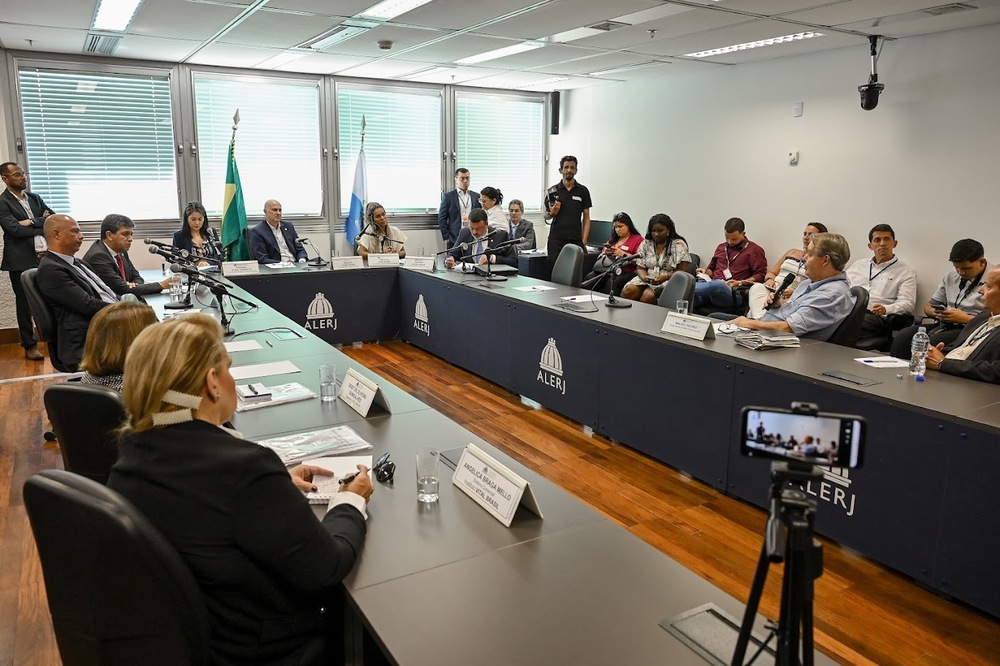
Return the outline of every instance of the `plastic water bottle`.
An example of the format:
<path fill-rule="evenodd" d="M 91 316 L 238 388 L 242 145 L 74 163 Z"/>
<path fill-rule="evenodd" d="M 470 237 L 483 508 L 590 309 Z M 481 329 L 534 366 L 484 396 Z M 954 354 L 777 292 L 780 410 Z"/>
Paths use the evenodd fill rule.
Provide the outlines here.
<path fill-rule="evenodd" d="M 911 357 L 909 365 L 909 372 L 916 377 L 918 381 L 923 379 L 925 373 L 927 353 L 929 347 L 930 339 L 926 331 L 926 327 L 921 326 L 913 337 L 911 344 Z"/>

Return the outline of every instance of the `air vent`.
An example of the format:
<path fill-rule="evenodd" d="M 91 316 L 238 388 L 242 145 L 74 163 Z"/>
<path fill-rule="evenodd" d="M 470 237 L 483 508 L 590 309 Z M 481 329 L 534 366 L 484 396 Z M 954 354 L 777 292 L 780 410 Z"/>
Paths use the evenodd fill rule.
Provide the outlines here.
<path fill-rule="evenodd" d="M 610 32 L 624 27 L 630 27 L 630 24 L 608 20 L 603 22 L 593 24 L 586 27 L 591 29 Z"/>
<path fill-rule="evenodd" d="M 83 52 L 87 53 L 107 55 L 113 55 L 117 49 L 124 35 L 117 33 L 108 33 L 104 32 L 90 31 L 88 33 Z"/>
<path fill-rule="evenodd" d="M 922 10 L 924 14 L 929 14 L 935 16 L 939 16 L 959 12 L 977 9 L 977 7 L 973 5 L 965 3 L 954 3 Z"/>

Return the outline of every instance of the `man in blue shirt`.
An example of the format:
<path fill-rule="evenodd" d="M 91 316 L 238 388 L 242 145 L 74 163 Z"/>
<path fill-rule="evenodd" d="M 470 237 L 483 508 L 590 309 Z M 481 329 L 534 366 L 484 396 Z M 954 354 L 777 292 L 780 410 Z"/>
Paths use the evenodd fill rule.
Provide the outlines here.
<path fill-rule="evenodd" d="M 766 311 L 760 319 L 736 318 L 730 323 L 752 330 L 776 330 L 824 341 L 828 340 L 836 329 L 852 310 L 854 303 L 844 269 L 850 257 L 849 245 L 844 237 L 838 234 L 821 233 L 812 235 L 806 254 L 805 271 L 808 279 L 803 281 L 787 301 L 780 304 L 777 308 Z"/>

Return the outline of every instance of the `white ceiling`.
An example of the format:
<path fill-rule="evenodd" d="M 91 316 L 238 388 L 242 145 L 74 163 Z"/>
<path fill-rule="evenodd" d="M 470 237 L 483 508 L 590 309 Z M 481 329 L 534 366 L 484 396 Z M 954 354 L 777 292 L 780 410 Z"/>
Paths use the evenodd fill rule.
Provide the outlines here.
<path fill-rule="evenodd" d="M 376 0 L 144 0 L 113 56 L 134 59 L 381 78 L 535 90 L 569 89 L 683 69 L 723 66 L 852 46 L 867 49 L 867 35 L 876 34 L 892 39 L 1000 22 L 1000 0 L 970 0 L 950 5 L 934 0 L 435 0 L 320 52 L 298 47 L 376 4 Z M 98 0 L 32 0 L 6 4 L 0 16 L 0 47 L 12 50 L 82 54 Z M 684 54 L 807 31 L 822 32 L 822 37 L 699 59 Z M 455 65 L 456 60 L 527 40 L 540 40 L 544 47 L 474 65 Z M 614 30 L 569 32 L 611 19 L 625 25 Z M 389 50 L 379 49 L 381 39 L 393 43 Z M 421 73 L 433 67 L 448 67 L 447 71 Z"/>

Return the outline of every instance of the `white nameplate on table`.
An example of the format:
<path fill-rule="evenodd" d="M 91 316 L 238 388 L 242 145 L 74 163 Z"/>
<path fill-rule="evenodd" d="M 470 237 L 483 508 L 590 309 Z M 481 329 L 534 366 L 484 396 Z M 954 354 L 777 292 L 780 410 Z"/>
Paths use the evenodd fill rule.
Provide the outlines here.
<path fill-rule="evenodd" d="M 522 504 L 539 518 L 543 517 L 528 482 L 494 459 L 476 446 L 470 443 L 463 452 L 456 467 L 452 482 L 506 527 L 510 527 L 518 506 Z"/>
<path fill-rule="evenodd" d="M 363 258 L 357 255 L 353 256 L 331 257 L 331 270 L 352 269 L 362 269 L 365 267 Z"/>
<path fill-rule="evenodd" d="M 696 340 L 715 339 L 715 332 L 711 319 L 699 316 L 685 315 L 674 312 L 669 312 L 660 331 Z"/>
<path fill-rule="evenodd" d="M 230 372 L 234 380 L 239 381 L 251 378 L 264 377 L 277 375 L 297 373 L 302 371 L 295 364 L 290 361 L 285 360 L 276 362 L 264 363 L 231 367 Z"/>
<path fill-rule="evenodd" d="M 241 341 L 235 341 L 225 342 L 224 346 L 227 352 L 231 353 L 243 351 L 248 351 L 262 349 L 261 344 L 255 340 L 243 340 Z"/>
<path fill-rule="evenodd" d="M 399 267 L 399 257 L 398 253 L 391 253 L 383 254 L 369 253 L 367 257 L 368 267 L 371 268 L 380 268 Z"/>
<path fill-rule="evenodd" d="M 377 383 L 360 375 L 354 368 L 349 368 L 337 396 L 366 419 L 373 403 L 383 408 L 386 412 L 391 413 L 388 402 Z"/>
<path fill-rule="evenodd" d="M 404 260 L 406 267 L 418 270 L 434 271 L 435 266 L 435 257 L 408 257 Z"/>
<path fill-rule="evenodd" d="M 229 277 L 235 277 L 249 275 L 259 275 L 260 264 L 256 261 L 227 261 L 222 263 L 222 271 L 224 276 Z"/>

